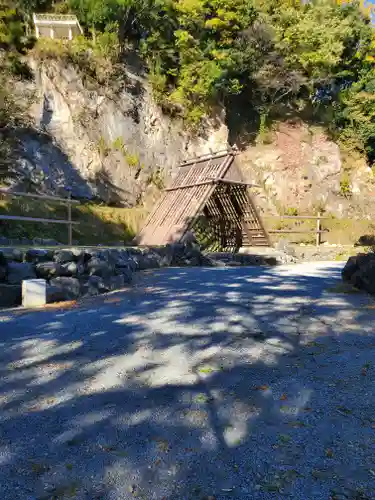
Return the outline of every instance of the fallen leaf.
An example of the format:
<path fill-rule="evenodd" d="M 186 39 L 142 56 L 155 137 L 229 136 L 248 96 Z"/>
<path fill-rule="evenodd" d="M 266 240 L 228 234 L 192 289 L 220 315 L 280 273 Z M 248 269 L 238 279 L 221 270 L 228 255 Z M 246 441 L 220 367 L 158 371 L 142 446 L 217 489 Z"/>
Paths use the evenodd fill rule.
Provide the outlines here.
<path fill-rule="evenodd" d="M 208 366 L 207 367 L 203 367 L 198 370 L 201 373 L 205 374 L 209 374 L 213 372 L 215 370 L 212 367 Z"/>
<path fill-rule="evenodd" d="M 280 434 L 278 437 L 279 442 L 282 443 L 287 443 L 291 441 L 291 436 L 287 434 Z"/>
<path fill-rule="evenodd" d="M 157 437 L 151 439 L 156 442 L 158 447 L 159 451 L 164 452 L 166 453 L 170 451 L 170 449 L 168 441 L 165 439 Z"/>
<path fill-rule="evenodd" d="M 337 410 L 341 413 L 348 415 L 352 414 L 352 410 L 348 408 L 342 406 L 338 406 L 340 407 L 337 407 Z"/>
<path fill-rule="evenodd" d="M 287 400 L 287 396 L 286 393 L 283 393 L 280 398 L 280 400 Z"/>
<path fill-rule="evenodd" d="M 255 390 L 263 391 L 267 391 L 269 388 L 269 386 L 267 385 L 260 385 L 262 386 L 257 386 L 256 385 Z"/>
<path fill-rule="evenodd" d="M 288 423 L 288 426 L 295 428 L 301 428 L 306 427 L 306 424 L 304 422 L 300 421 L 292 421 Z"/>
<path fill-rule="evenodd" d="M 31 468 L 33 473 L 38 476 L 40 476 L 46 472 L 50 470 L 50 468 L 48 465 L 36 463 L 35 462 L 31 464 Z"/>
<path fill-rule="evenodd" d="M 117 303 L 121 302 L 121 299 L 119 297 L 115 297 L 113 298 L 109 298 L 105 300 L 104 299 L 104 303 Z"/>
<path fill-rule="evenodd" d="M 107 452 L 116 451 L 116 448 L 114 446 L 108 445 L 100 445 L 100 447 L 102 450 Z"/>
<path fill-rule="evenodd" d="M 333 456 L 333 450 L 330 448 L 326 449 L 326 453 L 325 451 L 327 457 L 330 458 L 334 457 Z"/>

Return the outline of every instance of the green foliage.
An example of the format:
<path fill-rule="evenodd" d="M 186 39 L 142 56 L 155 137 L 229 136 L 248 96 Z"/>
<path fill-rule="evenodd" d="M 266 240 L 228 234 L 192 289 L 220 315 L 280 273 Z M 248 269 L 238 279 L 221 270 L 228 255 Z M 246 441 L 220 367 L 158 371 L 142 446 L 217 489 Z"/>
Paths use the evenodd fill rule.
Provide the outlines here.
<path fill-rule="evenodd" d="M 351 196 L 352 192 L 350 181 L 350 180 L 347 175 L 343 175 L 342 179 L 340 181 L 340 192 L 343 197 L 348 198 Z"/>
<path fill-rule="evenodd" d="M 67 43 L 56 40 L 39 40 L 34 50 L 41 58 L 62 57 L 78 66 L 86 80 L 104 85 L 123 82 L 125 77 L 121 63 L 123 55 L 129 47 L 142 56 L 147 66 L 155 98 L 165 112 L 182 117 L 190 127 L 198 130 L 206 116 L 214 114 L 217 107 L 239 107 L 238 120 L 243 119 L 244 111 L 248 109 L 247 120 L 252 121 L 262 143 L 270 139 L 269 131 L 274 118 L 304 116 L 323 124 L 350 149 L 355 149 L 367 155 L 370 161 L 375 161 L 375 78 L 374 73 L 375 47 L 372 29 L 356 3 L 341 5 L 335 0 L 281 0 L 274 2 L 267 0 L 63 0 L 57 3 L 50 0 L 0 0 L 0 44 L 7 52 L 7 64 L 13 74 L 27 76 L 18 54 L 25 51 L 29 41 L 25 36 L 32 12 L 53 8 L 59 12 L 76 12 L 86 34 Z M 130 166 L 139 166 L 139 158 L 122 147 L 122 152 Z"/>
<path fill-rule="evenodd" d="M 122 138 L 121 137 L 117 137 L 113 142 L 112 144 L 112 148 L 122 153 L 123 156 L 126 161 L 130 167 L 138 167 L 139 165 L 140 159 L 138 154 L 134 153 L 130 153 L 125 146 L 125 145 Z"/>
<path fill-rule="evenodd" d="M 102 135 L 99 139 L 97 146 L 99 152 L 102 157 L 104 157 L 108 156 L 111 150 L 110 147 L 108 147 L 107 143 L 104 137 Z"/>
<path fill-rule="evenodd" d="M 84 79 L 89 79 L 101 85 L 113 83 L 118 72 L 117 62 L 120 49 L 117 33 L 107 30 L 105 32 L 97 34 L 95 41 L 81 36 L 76 37 L 68 44 L 61 40 L 56 39 L 40 38 L 33 49 L 33 53 L 35 57 L 41 60 L 52 59 L 64 59 L 68 62 L 71 62 L 81 70 Z"/>
<path fill-rule="evenodd" d="M 290 207 L 285 210 L 285 215 L 290 216 L 297 216 L 298 214 L 298 209 L 294 207 Z"/>
<path fill-rule="evenodd" d="M 375 124 L 374 120 L 375 112 L 375 74 L 372 64 L 366 64 L 360 74 L 358 79 L 351 87 L 340 92 L 339 96 L 339 100 L 337 104 L 336 125 L 341 140 L 350 147 L 355 148 L 367 154 L 372 162 L 375 160 Z"/>

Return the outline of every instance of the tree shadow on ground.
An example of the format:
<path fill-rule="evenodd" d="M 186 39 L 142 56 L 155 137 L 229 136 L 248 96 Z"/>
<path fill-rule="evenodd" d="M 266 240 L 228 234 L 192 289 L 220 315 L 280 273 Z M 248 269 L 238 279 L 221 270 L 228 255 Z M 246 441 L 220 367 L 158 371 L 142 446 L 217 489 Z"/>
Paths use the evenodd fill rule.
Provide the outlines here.
<path fill-rule="evenodd" d="M 0 317 L 1 349 L 0 365 L 1 447 L 0 491 L 3 498 L 111 498 L 180 499 L 281 498 L 336 498 L 370 499 L 375 487 L 371 449 L 374 442 L 374 403 L 370 362 L 374 363 L 373 305 L 370 298 L 360 295 L 338 295 L 329 292 L 339 273 L 338 264 L 299 274 L 285 268 L 169 269 L 146 273 L 132 289 L 82 303 L 77 308 L 32 312 L 3 312 Z"/>

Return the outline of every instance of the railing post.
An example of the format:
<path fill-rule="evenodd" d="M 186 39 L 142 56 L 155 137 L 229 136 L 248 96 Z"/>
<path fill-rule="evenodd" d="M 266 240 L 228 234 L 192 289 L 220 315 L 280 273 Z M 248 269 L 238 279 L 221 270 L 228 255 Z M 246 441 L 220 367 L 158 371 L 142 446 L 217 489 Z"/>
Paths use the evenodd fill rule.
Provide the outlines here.
<path fill-rule="evenodd" d="M 320 212 L 318 212 L 318 217 L 316 227 L 316 246 L 319 247 L 321 243 L 321 232 L 320 234 L 321 229 Z"/>
<path fill-rule="evenodd" d="M 68 195 L 67 208 L 68 206 L 68 243 L 71 247 L 72 243 L 72 217 L 71 198 L 71 192 L 69 192 Z"/>

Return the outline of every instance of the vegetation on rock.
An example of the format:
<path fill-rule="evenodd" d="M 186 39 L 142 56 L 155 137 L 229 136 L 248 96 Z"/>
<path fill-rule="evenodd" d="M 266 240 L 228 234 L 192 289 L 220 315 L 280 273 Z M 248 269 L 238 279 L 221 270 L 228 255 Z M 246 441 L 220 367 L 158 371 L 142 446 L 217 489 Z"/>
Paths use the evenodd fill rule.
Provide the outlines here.
<path fill-rule="evenodd" d="M 41 40 L 33 50 L 41 57 L 67 56 L 88 75 L 104 83 L 121 76 L 122 57 L 129 47 L 142 55 L 157 100 L 166 112 L 183 117 L 189 126 L 198 129 L 204 116 L 214 114 L 217 107 L 226 109 L 228 114 L 237 109 L 237 120 L 249 121 L 249 115 L 257 117 L 257 131 L 263 133 L 271 121 L 297 116 L 324 124 L 331 133 L 350 147 L 365 153 L 372 162 L 375 156 L 374 93 L 374 35 L 369 20 L 357 4 L 332 0 L 317 0 L 303 1 L 281 0 L 275 3 L 268 0 L 64 0 L 60 1 L 38 0 L 0 0 L 0 46 L 8 63 L 1 68 L 1 79 L 8 79 L 9 71 L 19 77 L 23 74 L 20 55 L 29 49 L 33 42 L 31 38 L 31 12 L 54 9 L 58 12 L 75 12 L 85 31 L 85 37 L 79 37 L 69 44 L 57 41 Z M 2 103 L 2 128 L 10 116 L 17 116 L 10 107 L 4 112 Z M 8 102 L 12 101 L 6 85 L 2 86 Z"/>

